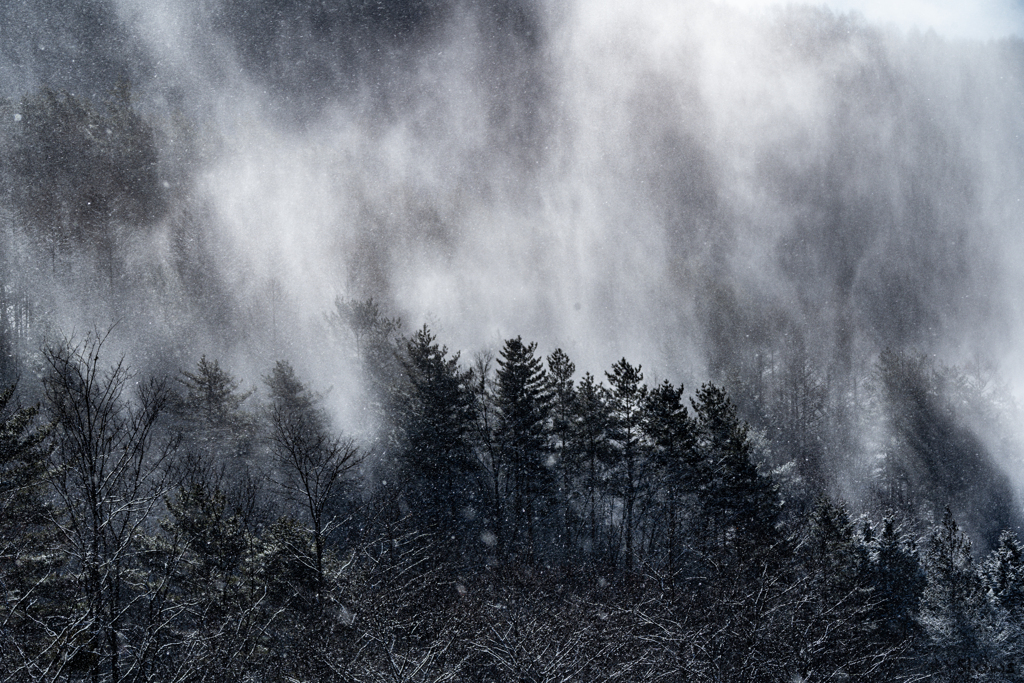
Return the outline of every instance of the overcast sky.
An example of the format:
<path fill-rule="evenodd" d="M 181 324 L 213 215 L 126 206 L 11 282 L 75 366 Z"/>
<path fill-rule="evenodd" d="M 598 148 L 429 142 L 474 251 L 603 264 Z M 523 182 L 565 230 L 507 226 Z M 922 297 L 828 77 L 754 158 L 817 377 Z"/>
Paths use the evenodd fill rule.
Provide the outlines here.
<path fill-rule="evenodd" d="M 838 11 L 857 11 L 870 21 L 892 23 L 906 29 L 917 28 L 921 30 L 933 29 L 944 36 L 979 39 L 1002 38 L 1012 35 L 1024 37 L 1024 0 L 829 0 L 824 3 Z M 731 4 L 754 7 L 779 4 L 777 0 L 725 0 Z"/>

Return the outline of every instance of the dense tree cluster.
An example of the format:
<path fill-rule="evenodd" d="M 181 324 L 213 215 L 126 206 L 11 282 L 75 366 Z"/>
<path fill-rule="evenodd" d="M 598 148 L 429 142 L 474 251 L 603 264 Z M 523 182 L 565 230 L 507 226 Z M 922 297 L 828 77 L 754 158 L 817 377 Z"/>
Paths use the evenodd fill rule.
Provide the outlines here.
<path fill-rule="evenodd" d="M 0 673 L 4 680 L 173 681 L 562 681 L 1019 680 L 1024 662 L 1024 545 L 1007 529 L 989 553 L 975 553 L 950 509 L 932 523 L 899 507 L 854 518 L 841 502 L 822 494 L 798 501 L 766 467 L 765 456 L 726 390 L 706 383 L 689 395 L 667 380 L 651 387 L 640 366 L 620 359 L 601 378 L 582 374 L 562 349 L 541 357 L 536 344 L 509 338 L 497 357 L 467 366 L 425 327 L 404 337 L 396 320 L 354 329 L 385 331 L 359 347 L 372 369 L 383 438 L 361 445 L 343 434 L 317 394 L 286 360 L 272 365 L 258 387 L 248 389 L 217 361 L 205 358 L 165 379 L 143 377 L 110 351 L 103 334 L 52 342 L 43 349 L 41 406 L 18 408 L 13 387 L 0 396 Z M 915 360 L 882 357 L 882 374 Z"/>

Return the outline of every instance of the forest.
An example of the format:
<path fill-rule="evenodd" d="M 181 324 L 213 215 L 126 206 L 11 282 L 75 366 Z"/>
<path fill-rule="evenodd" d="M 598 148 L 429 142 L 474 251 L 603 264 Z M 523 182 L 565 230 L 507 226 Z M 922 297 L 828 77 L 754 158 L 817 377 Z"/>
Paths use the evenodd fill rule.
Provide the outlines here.
<path fill-rule="evenodd" d="M 123 1 L 0 4 L 0 681 L 341 681 L 359 683 L 1024 681 L 1024 566 L 1019 389 L 1020 198 L 1024 42 L 970 42 L 874 26 L 855 16 L 796 6 L 752 16 L 718 3 L 650 3 L 642 10 L 528 0 L 156 3 L 162 12 Z"/>
<path fill-rule="evenodd" d="M 285 360 L 275 362 L 252 389 L 207 357 L 168 376 L 148 376 L 108 349 L 111 330 L 52 340 L 39 351 L 41 404 L 21 406 L 14 385 L 0 396 L 0 539 L 2 671 L 4 680 L 553 681 L 1018 680 L 1024 659 L 1024 546 L 1012 529 L 999 530 L 978 549 L 936 491 L 930 499 L 905 479 L 918 449 L 936 446 L 962 458 L 947 468 L 969 467 L 970 443 L 938 418 L 968 391 L 923 358 L 887 351 L 876 363 L 877 395 L 895 417 L 893 449 L 870 482 L 872 503 L 855 516 L 805 462 L 774 460 L 766 444 L 786 437 L 750 427 L 725 389 L 707 382 L 688 394 L 672 382 L 647 383 L 641 366 L 622 359 L 600 376 L 582 373 L 560 348 L 544 357 L 520 336 L 506 341 L 495 359 L 483 354 L 466 364 L 425 326 L 409 334 L 374 302 L 338 300 L 331 321 L 357 351 L 372 389 L 366 405 L 382 426 L 375 441 L 358 443 L 336 425 L 320 393 Z"/>

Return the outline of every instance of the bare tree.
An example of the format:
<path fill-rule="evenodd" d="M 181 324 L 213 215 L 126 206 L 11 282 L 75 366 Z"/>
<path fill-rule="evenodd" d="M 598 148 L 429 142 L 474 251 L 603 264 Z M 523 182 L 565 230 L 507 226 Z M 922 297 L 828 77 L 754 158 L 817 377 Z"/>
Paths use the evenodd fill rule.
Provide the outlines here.
<path fill-rule="evenodd" d="M 502 680 L 512 680 L 527 683 L 567 683 L 580 680 L 614 680 L 618 677 L 609 662 L 623 659 L 623 645 L 629 640 L 625 631 L 618 633 L 615 639 L 608 637 L 610 614 L 578 601 L 561 604 L 557 610 L 536 609 L 534 605 L 519 605 L 515 599 L 507 604 L 489 604 L 481 628 L 469 644 L 469 648 L 493 669 L 499 672 Z"/>
<path fill-rule="evenodd" d="M 43 383 L 49 415 L 56 425 L 50 482 L 59 502 L 55 522 L 74 577 L 80 603 L 53 632 L 53 644 L 62 654 L 52 659 L 51 677 L 70 665 L 87 667 L 91 680 L 120 681 L 126 665 L 120 658 L 127 648 L 122 643 L 135 596 L 130 574 L 137 548 L 134 542 L 144 522 L 149 518 L 164 492 L 160 465 L 174 445 L 172 441 L 156 444 L 157 422 L 167 398 L 166 384 L 158 380 L 138 381 L 121 358 L 105 369 L 100 361 L 106 335 L 90 334 L 81 342 L 66 339 L 43 349 L 47 373 Z M 138 390 L 133 398 L 127 394 L 132 385 Z"/>
<path fill-rule="evenodd" d="M 364 683 L 439 683 L 464 680 L 468 654 L 464 645 L 468 619 L 451 567 L 431 561 L 435 538 L 415 531 L 389 533 L 383 535 L 361 545 L 351 556 L 343 572 L 345 600 L 352 611 L 347 613 L 356 634 L 354 654 L 341 673 L 344 679 Z M 399 527 L 408 525 L 409 519 L 395 520 Z"/>
<path fill-rule="evenodd" d="M 333 434 L 327 414 L 319 405 L 319 397 L 308 390 L 296 377 L 293 369 L 287 362 L 279 361 L 266 380 L 271 392 L 269 416 L 271 430 L 270 435 L 278 469 L 278 482 L 291 497 L 302 506 L 309 519 L 314 539 L 317 582 L 321 587 L 324 582 L 323 560 L 327 535 L 336 527 L 336 518 L 330 515 L 331 507 L 342 487 L 348 473 L 361 462 L 360 452 L 352 440 Z"/>

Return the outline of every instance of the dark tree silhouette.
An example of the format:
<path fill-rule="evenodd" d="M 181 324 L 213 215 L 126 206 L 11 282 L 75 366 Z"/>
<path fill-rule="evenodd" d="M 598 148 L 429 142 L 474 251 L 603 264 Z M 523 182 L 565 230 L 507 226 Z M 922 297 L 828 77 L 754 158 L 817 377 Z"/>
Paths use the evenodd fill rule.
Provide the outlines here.
<path fill-rule="evenodd" d="M 556 463 L 550 448 L 549 435 L 550 397 L 547 376 L 541 359 L 537 356 L 535 343 L 526 344 L 518 337 L 506 341 L 497 361 L 495 400 L 499 418 L 496 437 L 501 456 L 505 484 L 503 509 L 505 514 L 501 522 L 499 537 L 499 551 L 528 561 L 533 558 L 538 546 L 540 527 L 555 503 L 557 484 Z"/>
<path fill-rule="evenodd" d="M 472 450 L 471 437 L 475 424 L 476 405 L 471 389 L 472 373 L 459 368 L 459 355 L 449 356 L 446 347 L 440 346 L 425 326 L 406 341 L 402 360 L 405 382 L 400 400 L 401 417 L 397 444 L 403 476 L 408 487 L 410 505 L 414 507 L 425 527 L 436 533 L 454 550 L 459 544 L 449 545 L 453 537 L 461 543 L 466 540 L 465 528 L 480 523 L 473 512 L 483 501 L 480 495 L 481 467 Z"/>

